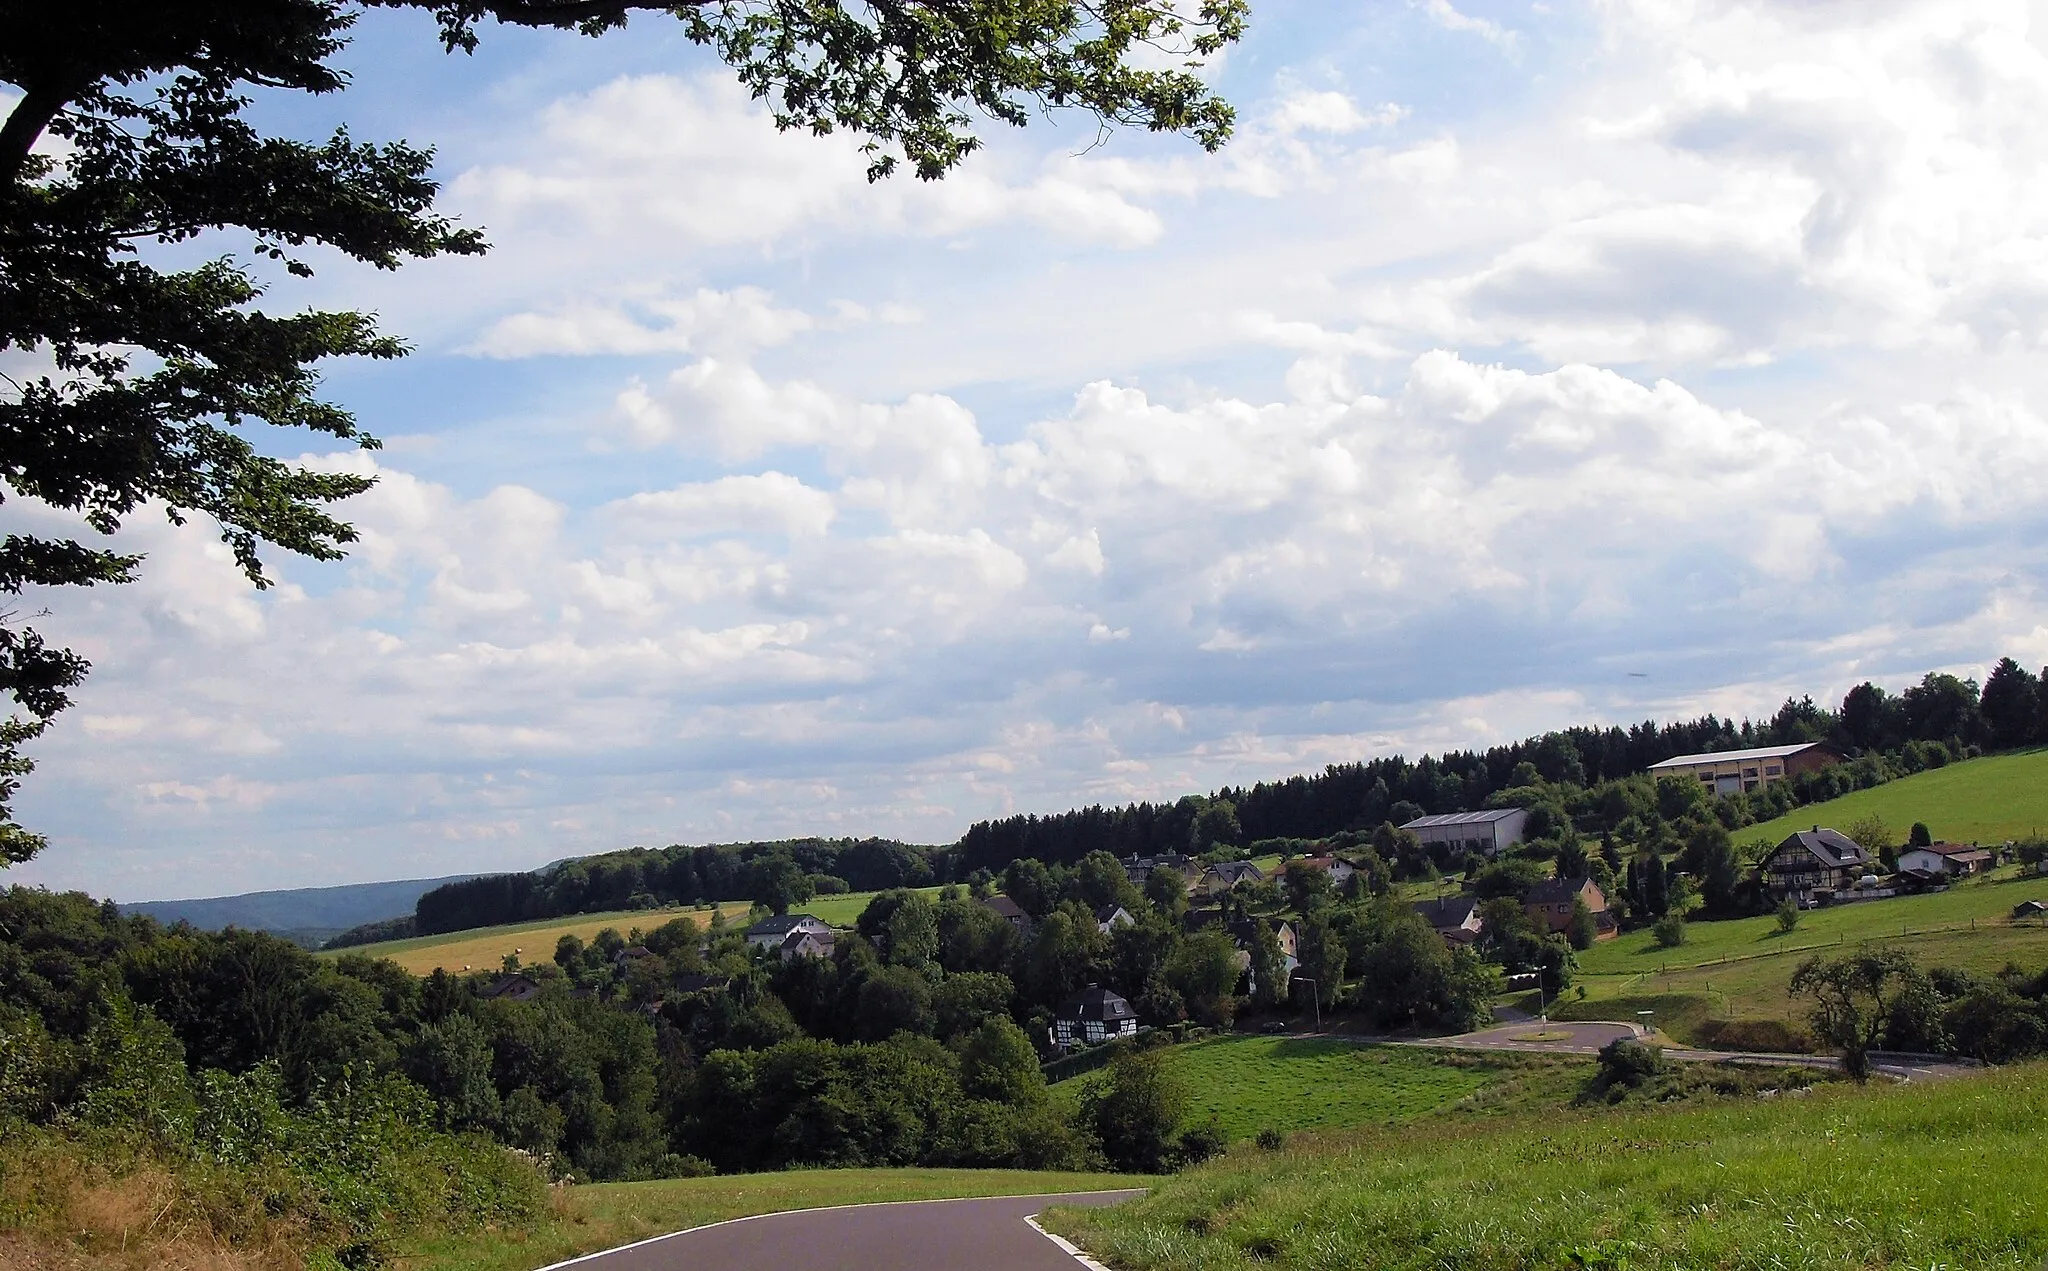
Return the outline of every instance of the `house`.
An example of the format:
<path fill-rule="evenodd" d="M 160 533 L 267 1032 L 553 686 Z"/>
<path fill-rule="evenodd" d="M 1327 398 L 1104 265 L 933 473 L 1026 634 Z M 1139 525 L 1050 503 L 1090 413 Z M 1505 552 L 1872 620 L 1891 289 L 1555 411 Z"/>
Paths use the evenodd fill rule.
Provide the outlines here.
<path fill-rule="evenodd" d="M 675 977 L 671 984 L 671 989 L 674 994 L 681 995 L 722 992 L 729 987 L 731 977 L 719 974 L 686 974 Z"/>
<path fill-rule="evenodd" d="M 1900 873 L 1927 880 L 1970 875 L 1988 870 L 1994 863 L 1993 853 L 1974 844 L 1959 844 L 1940 842 L 1924 846 L 1908 848 L 1898 855 L 1898 869 Z"/>
<path fill-rule="evenodd" d="M 1263 882 L 1266 878 L 1265 873 L 1249 861 L 1226 861 L 1209 866 L 1200 877 L 1197 887 L 1204 895 L 1215 896 L 1230 891 L 1243 884 Z"/>
<path fill-rule="evenodd" d="M 796 957 L 817 958 L 830 958 L 834 950 L 836 934 L 829 927 L 822 933 L 805 929 L 792 930 L 785 938 L 779 948 L 779 956 L 784 962 Z"/>
<path fill-rule="evenodd" d="M 1298 858 L 1297 863 L 1308 868 L 1318 869 L 1327 873 L 1332 883 L 1340 887 L 1358 872 L 1352 864 L 1334 856 L 1325 854 Z"/>
<path fill-rule="evenodd" d="M 1033 919 L 1023 908 L 1005 894 L 994 895 L 976 902 L 995 913 L 1009 923 L 1022 936 L 1029 936 L 1034 926 Z"/>
<path fill-rule="evenodd" d="M 1094 909 L 1094 916 L 1098 932 L 1105 935 L 1120 927 L 1135 925 L 1135 918 L 1123 907 L 1114 903 Z"/>
<path fill-rule="evenodd" d="M 2040 900 L 2030 900 L 2022 902 L 2014 907 L 2011 916 L 2014 921 L 2048 918 L 2048 903 Z"/>
<path fill-rule="evenodd" d="M 809 914 L 785 914 L 772 916 L 754 924 L 746 929 L 745 937 L 750 947 L 765 949 L 779 949 L 793 932 L 805 932 L 828 937 L 831 930 L 829 925 Z"/>
<path fill-rule="evenodd" d="M 1180 874 L 1187 886 L 1191 887 L 1200 876 L 1203 868 L 1200 863 L 1187 856 L 1170 853 L 1149 857 L 1135 855 L 1120 859 L 1127 877 L 1132 884 L 1142 890 L 1150 875 L 1159 870 L 1171 870 Z"/>
<path fill-rule="evenodd" d="M 1553 934 L 1565 932 L 1570 925 L 1576 902 L 1583 901 L 1596 920 L 1596 939 L 1611 938 L 1618 934 L 1618 926 L 1612 919 L 1604 892 L 1589 878 L 1552 878 L 1537 883 L 1523 897 L 1523 909 L 1538 928 Z"/>
<path fill-rule="evenodd" d="M 1718 797 L 1748 791 L 1843 761 L 1844 755 L 1824 743 L 1809 743 L 1677 756 L 1649 766 L 1647 770 L 1652 777 L 1673 776 L 1696 779 Z"/>
<path fill-rule="evenodd" d="M 1467 895 L 1413 903 L 1413 907 L 1447 943 L 1455 945 L 1468 945 L 1474 942 L 1484 930 L 1484 924 L 1479 913 L 1479 902 L 1476 897 Z"/>
<path fill-rule="evenodd" d="M 1137 1013 L 1127 1000 L 1114 992 L 1091 984 L 1081 992 L 1060 1005 L 1055 1012 L 1052 1031 L 1054 1045 L 1063 1051 L 1076 1045 L 1095 1044 L 1121 1037 L 1135 1036 L 1138 1028 Z"/>
<path fill-rule="evenodd" d="M 1791 896 L 1803 904 L 1820 898 L 1814 893 L 1825 892 L 1830 900 L 1835 892 L 1852 888 L 1870 863 L 1869 855 L 1861 845 L 1837 831 L 1816 826 L 1809 831 L 1797 832 L 1783 840 L 1758 867 L 1765 886 L 1775 896 Z"/>
<path fill-rule="evenodd" d="M 1476 851 L 1491 857 L 1523 840 L 1528 814 L 1526 809 L 1509 807 L 1468 812 L 1441 814 L 1419 817 L 1399 827 L 1414 834 L 1424 845 L 1431 847 L 1441 845 L 1453 852 Z"/>
<path fill-rule="evenodd" d="M 496 976 L 479 991 L 479 996 L 486 999 L 519 1002 L 531 1001 L 541 995 L 542 988 L 539 982 L 529 976 L 514 973 Z"/>
<path fill-rule="evenodd" d="M 614 965 L 623 965 L 629 963 L 635 963 L 655 956 L 652 951 L 642 945 L 633 945 L 621 949 L 613 957 Z"/>

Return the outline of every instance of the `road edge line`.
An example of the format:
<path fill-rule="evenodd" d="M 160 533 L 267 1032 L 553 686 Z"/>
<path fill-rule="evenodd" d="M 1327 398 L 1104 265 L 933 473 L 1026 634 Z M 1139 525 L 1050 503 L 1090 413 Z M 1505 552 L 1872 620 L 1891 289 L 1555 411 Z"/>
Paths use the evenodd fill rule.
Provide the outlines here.
<path fill-rule="evenodd" d="M 1034 1230 L 1043 1237 L 1054 1244 L 1088 1271 L 1111 1271 L 1106 1266 L 1093 1258 L 1083 1250 L 1063 1237 L 1047 1230 L 1038 1222 L 1036 1215 L 1027 1215 L 1024 1220 Z"/>
<path fill-rule="evenodd" d="M 711 1228 L 796 1213 L 811 1213 L 885 1206 L 946 1203 L 962 1201 L 1022 1199 L 1101 1195 L 1143 1195 L 1150 1188 L 1114 1188 L 1081 1191 L 1041 1193 L 1037 1192 L 984 1196 L 939 1197 L 807 1207 L 740 1216 L 677 1230 L 577 1256 L 540 1267 L 535 1271 L 555 1271 L 599 1258 Z M 1076 1252 L 1076 1256 L 1096 1271 L 1108 1271 Z M 1060 1243 L 1059 1238 L 1040 1230 L 1040 1234 Z"/>

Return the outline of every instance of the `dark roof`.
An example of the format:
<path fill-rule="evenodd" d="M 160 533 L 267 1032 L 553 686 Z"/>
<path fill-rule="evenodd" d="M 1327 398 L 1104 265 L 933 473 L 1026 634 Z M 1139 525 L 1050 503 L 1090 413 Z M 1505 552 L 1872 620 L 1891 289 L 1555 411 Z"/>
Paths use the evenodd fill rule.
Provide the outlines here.
<path fill-rule="evenodd" d="M 748 927 L 745 934 L 750 937 L 775 935 L 784 936 L 806 923 L 815 923 L 823 925 L 820 920 L 809 914 L 798 913 L 770 916 Z"/>
<path fill-rule="evenodd" d="M 1028 922 L 1030 915 L 1005 894 L 999 894 L 977 902 L 1007 919 L 1025 918 Z"/>
<path fill-rule="evenodd" d="M 1797 832 L 1789 836 L 1774 849 L 1773 856 L 1790 849 L 1804 851 L 1828 866 L 1836 868 L 1867 864 L 1869 857 L 1864 848 L 1853 840 L 1833 829 L 1817 828 L 1812 830 Z"/>
<path fill-rule="evenodd" d="M 1223 861 L 1209 868 L 1224 878 L 1237 882 L 1248 880 L 1263 881 L 1267 875 L 1250 861 Z"/>
<path fill-rule="evenodd" d="M 1461 927 L 1471 918 L 1478 906 L 1478 900 L 1471 896 L 1456 896 L 1434 900 L 1414 902 L 1413 907 L 1433 928 L 1444 929 Z"/>
<path fill-rule="evenodd" d="M 1129 917 L 1129 911 L 1119 904 L 1112 903 L 1107 905 L 1096 907 L 1094 911 L 1094 917 L 1097 923 L 1107 922 L 1113 919 L 1117 913 L 1121 912 Z"/>
<path fill-rule="evenodd" d="M 1523 898 L 1525 904 L 1558 904 L 1565 903 L 1580 895 L 1590 883 L 1589 877 L 1573 878 L 1553 878 L 1540 881 L 1530 888 Z"/>
<path fill-rule="evenodd" d="M 1136 1012 L 1127 1000 L 1113 991 L 1096 986 L 1091 986 L 1066 1001 L 1058 1009 L 1057 1018 L 1073 1020 L 1097 1020 L 1107 1023 L 1136 1018 Z"/>
<path fill-rule="evenodd" d="M 806 940 L 813 941 L 823 946 L 830 947 L 836 943 L 836 935 L 833 931 L 797 930 L 789 933 L 782 942 L 782 948 L 787 949 L 796 947 Z"/>
<path fill-rule="evenodd" d="M 528 1000 L 540 993 L 542 986 L 536 981 L 524 974 L 500 974 L 482 989 L 482 996 L 493 999 L 506 998 L 516 1001 Z"/>

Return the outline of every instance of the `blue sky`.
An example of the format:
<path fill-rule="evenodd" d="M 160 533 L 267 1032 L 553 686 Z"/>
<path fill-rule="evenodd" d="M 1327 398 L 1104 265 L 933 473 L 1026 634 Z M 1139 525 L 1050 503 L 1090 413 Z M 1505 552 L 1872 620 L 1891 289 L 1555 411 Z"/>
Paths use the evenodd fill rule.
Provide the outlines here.
<path fill-rule="evenodd" d="M 275 560 L 280 588 L 252 593 L 205 530 L 135 522 L 145 579 L 118 592 L 33 598 L 97 670 L 48 739 L 18 808 L 53 844 L 13 878 L 137 899 L 507 868 L 618 846 L 816 833 L 876 833 L 941 843 L 986 815 L 1166 796 L 1382 753 L 1482 744 L 1576 722 L 1770 711 L 1786 695 L 2048 657 L 2042 533 L 2047 508 L 2048 150 L 2048 28 L 2029 4 L 1414 3 L 1344 6 L 1259 0 L 1251 37 L 1211 71 L 1242 120 L 1225 152 L 1061 118 L 1003 131 L 947 182 L 866 184 L 850 141 L 779 135 L 718 68 L 656 18 L 604 39 L 491 30 L 476 57 L 444 56 L 418 15 L 373 13 L 358 28 L 345 95 L 262 102 L 268 126 L 313 137 L 344 119 L 357 135 L 436 145 L 446 211 L 489 233 L 491 255 L 277 283 L 271 303 L 368 308 L 418 348 L 405 363 L 334 367 L 328 386 L 389 444 L 369 457 L 278 439 L 284 453 L 380 476 L 347 510 L 364 540 L 346 563 Z"/>

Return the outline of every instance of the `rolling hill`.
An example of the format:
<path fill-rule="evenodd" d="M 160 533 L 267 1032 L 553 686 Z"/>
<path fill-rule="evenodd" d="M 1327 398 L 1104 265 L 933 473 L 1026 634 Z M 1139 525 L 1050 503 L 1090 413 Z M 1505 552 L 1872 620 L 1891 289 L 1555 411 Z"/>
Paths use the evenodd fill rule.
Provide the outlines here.
<path fill-rule="evenodd" d="M 1777 843 L 1790 833 L 1818 824 L 1840 829 L 1869 816 L 1878 815 L 1901 843 L 1913 822 L 1925 822 L 1937 839 L 1992 843 L 2048 835 L 2048 747 L 1989 756 L 1915 774 L 1822 803 L 1810 804 L 1778 819 L 1734 831 L 1739 844 L 1760 840 Z"/>
<path fill-rule="evenodd" d="M 149 916 L 166 923 L 184 921 L 203 930 L 218 930 L 228 926 L 268 932 L 310 944 L 358 925 L 411 913 L 420 894 L 444 884 L 478 876 L 466 874 L 449 877 L 256 892 L 224 897 L 126 903 L 118 905 L 124 914 Z"/>

